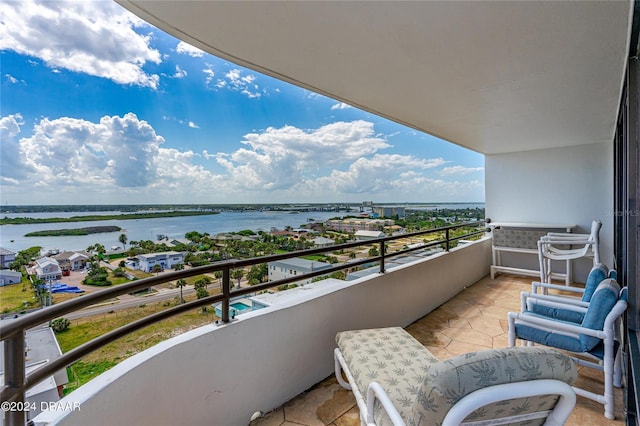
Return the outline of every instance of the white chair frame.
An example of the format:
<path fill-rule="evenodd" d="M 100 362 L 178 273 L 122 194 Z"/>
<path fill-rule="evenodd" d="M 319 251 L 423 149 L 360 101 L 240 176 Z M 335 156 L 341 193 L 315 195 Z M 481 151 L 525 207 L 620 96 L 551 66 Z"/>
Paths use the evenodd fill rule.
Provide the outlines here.
<path fill-rule="evenodd" d="M 576 402 L 576 393 L 574 388 L 563 381 L 550 379 L 541 379 L 490 386 L 470 393 L 458 401 L 449 411 L 443 421 L 442 426 L 474 426 L 499 425 L 528 420 L 546 418 L 544 425 L 551 426 L 563 425 L 572 412 Z M 335 375 L 337 380 L 342 387 L 352 391 L 356 400 L 360 413 L 361 426 L 376 426 L 374 418 L 374 411 L 375 401 L 379 400 L 394 426 L 407 426 L 383 387 L 378 382 L 374 381 L 368 384 L 366 401 L 359 390 L 354 379 L 340 350 L 336 348 L 334 352 Z M 552 410 L 535 412 L 523 415 L 507 416 L 489 421 L 463 422 L 466 417 L 481 407 L 504 400 L 545 395 L 557 394 L 560 398 Z M 348 377 L 346 382 L 342 376 L 342 372 Z"/>
<path fill-rule="evenodd" d="M 552 274 L 551 269 L 551 261 L 564 261 L 566 265 L 566 272 L 565 283 L 568 287 L 572 281 L 572 274 L 571 261 L 583 257 L 593 257 L 593 264 L 600 263 L 599 248 L 599 233 L 602 226 L 602 222 L 598 220 L 593 220 L 589 234 L 559 233 L 549 233 L 542 237 L 538 242 L 538 251 L 540 267 L 540 281 L 543 283 L 550 283 Z M 561 248 L 558 246 L 569 246 L 569 248 Z"/>
<path fill-rule="evenodd" d="M 573 335 L 583 334 L 599 338 L 604 342 L 604 358 L 601 360 L 586 352 L 578 353 L 596 361 L 594 362 L 575 357 L 571 357 L 577 364 L 603 371 L 604 375 L 604 394 L 597 394 L 574 386 L 574 390 L 577 394 L 598 402 L 604 405 L 605 417 L 609 419 L 615 419 L 613 386 L 620 387 L 621 381 L 621 363 L 619 355 L 614 353 L 616 333 L 616 327 L 627 307 L 627 301 L 620 298 L 613 307 L 607 316 L 602 330 L 596 330 L 580 326 L 526 314 L 510 312 L 508 314 L 508 331 L 509 347 L 515 346 L 516 339 L 515 328 L 516 323 L 548 331 L 553 331 Z M 557 307 L 583 312 L 587 310 L 583 307 L 562 303 Z M 534 296 L 542 299 L 541 295 Z"/>

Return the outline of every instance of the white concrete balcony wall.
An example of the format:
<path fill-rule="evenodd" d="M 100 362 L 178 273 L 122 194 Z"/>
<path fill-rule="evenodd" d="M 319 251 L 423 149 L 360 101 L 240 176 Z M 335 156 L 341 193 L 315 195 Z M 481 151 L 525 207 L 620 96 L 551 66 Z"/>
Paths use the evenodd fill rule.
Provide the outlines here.
<path fill-rule="evenodd" d="M 407 325 L 423 316 L 488 274 L 490 262 L 490 240 L 485 238 L 447 253 L 443 253 L 372 276 L 349 282 L 335 280 L 329 286 L 304 293 L 302 300 L 288 305 L 278 305 L 241 315 L 236 321 L 224 326 L 205 326 L 163 342 L 121 363 L 63 399 L 61 405 L 79 403 L 81 410 L 63 413 L 45 412 L 36 419 L 36 424 L 86 425 L 109 424 L 163 425 L 167 424 L 245 426 L 255 411 L 269 412 L 330 375 L 333 370 L 334 336 L 340 330 Z"/>
<path fill-rule="evenodd" d="M 485 155 L 486 215 L 495 222 L 573 223 L 579 226 L 578 232 L 588 233 L 593 219 L 600 219 L 603 224 L 600 234 L 602 259 L 609 267 L 613 267 L 613 166 L 613 143 L 601 143 L 569 147 L 493 155 Z M 502 257 L 508 262 L 515 262 L 513 266 L 537 268 L 537 256 L 506 254 Z M 580 261 L 574 269 L 574 279 L 584 281 L 591 264 L 587 261 Z"/>

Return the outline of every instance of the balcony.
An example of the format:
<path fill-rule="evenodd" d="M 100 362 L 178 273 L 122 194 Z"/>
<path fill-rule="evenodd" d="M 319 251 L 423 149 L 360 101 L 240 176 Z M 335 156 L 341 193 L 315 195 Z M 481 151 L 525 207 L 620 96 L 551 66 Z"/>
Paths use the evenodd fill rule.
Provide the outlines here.
<path fill-rule="evenodd" d="M 444 359 L 469 352 L 507 346 L 507 335 L 506 312 L 520 310 L 520 291 L 531 291 L 530 278 L 500 275 L 493 280 L 488 277 L 483 278 L 457 295 L 452 299 L 425 316 L 406 327 L 407 331 L 440 359 Z M 331 376 L 250 424 L 254 426 L 304 425 L 359 426 L 360 422 L 358 408 L 351 392 L 341 388 L 333 376 Z M 616 420 L 609 420 L 603 417 L 602 406 L 589 399 L 578 397 L 576 406 L 566 425 L 624 425 L 622 390 L 616 388 Z M 580 366 L 577 386 L 600 392 L 603 387 L 602 375 Z"/>
<path fill-rule="evenodd" d="M 64 398 L 60 405 L 77 409 L 44 412 L 35 418 L 35 424 L 198 424 L 247 425 L 255 412 L 269 413 L 256 424 L 357 424 L 357 409 L 350 393 L 340 388 L 332 377 L 334 336 L 340 330 L 402 325 L 441 359 L 466 352 L 493 347 L 506 347 L 506 311 L 519 309 L 519 291 L 529 288 L 530 280 L 501 276 L 495 280 L 488 279 L 491 253 L 491 239 L 483 238 L 454 249 L 349 282 L 331 279 L 301 293 L 299 298 L 241 315 L 227 323 L 207 325 L 167 340 L 124 361 Z M 621 420 L 607 423 L 600 405 L 581 399 L 570 424 L 622 424 Z M 581 380 L 599 385 L 600 376 L 582 372 Z M 623 420 L 621 390 L 616 415 Z M 158 404 L 159 400 L 172 402 Z"/>

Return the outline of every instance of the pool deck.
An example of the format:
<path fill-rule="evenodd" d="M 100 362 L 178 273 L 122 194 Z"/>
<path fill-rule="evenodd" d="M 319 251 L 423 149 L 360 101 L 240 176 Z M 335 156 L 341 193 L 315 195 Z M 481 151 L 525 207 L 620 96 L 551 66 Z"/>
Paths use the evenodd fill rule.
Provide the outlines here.
<path fill-rule="evenodd" d="M 429 314 L 406 327 L 407 331 L 440 359 L 445 359 L 465 353 L 493 348 L 503 348 L 508 346 L 507 325 L 507 311 L 520 311 L 520 291 L 530 291 L 531 278 L 500 275 L 492 280 L 487 276 Z M 344 389 L 338 384 L 334 376 L 330 376 L 280 407 L 251 423 L 251 426 L 356 426 L 360 425 L 358 408 L 351 392 Z M 624 426 L 622 389 L 616 389 L 615 414 L 617 420 L 609 420 L 604 417 L 603 406 L 591 400 L 578 396 L 576 406 L 566 424 L 571 426 L 606 425 Z M 579 375 L 577 386 L 600 392 L 603 387 L 602 373 L 583 367 L 578 367 Z"/>

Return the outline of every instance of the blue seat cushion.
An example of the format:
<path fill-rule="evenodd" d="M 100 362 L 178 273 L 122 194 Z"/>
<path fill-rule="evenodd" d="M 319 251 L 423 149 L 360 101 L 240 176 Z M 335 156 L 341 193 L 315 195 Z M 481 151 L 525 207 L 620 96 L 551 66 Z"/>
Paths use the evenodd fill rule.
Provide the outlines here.
<path fill-rule="evenodd" d="M 515 328 L 516 336 L 521 339 L 556 348 L 574 352 L 584 352 L 579 335 L 564 332 L 560 332 L 548 329 L 543 329 L 516 323 Z M 528 312 L 524 315 L 531 316 L 537 316 L 548 319 L 548 318 Z M 558 322 L 577 325 L 574 323 L 556 320 Z"/>
<path fill-rule="evenodd" d="M 588 308 L 581 325 L 586 328 L 597 330 L 603 330 L 605 319 L 618 300 L 620 291 L 620 287 L 614 279 L 609 278 L 602 281 L 598 286 L 592 297 Z M 587 352 L 592 350 L 602 340 L 596 337 L 580 334 L 580 341 L 583 347 L 583 351 Z"/>

